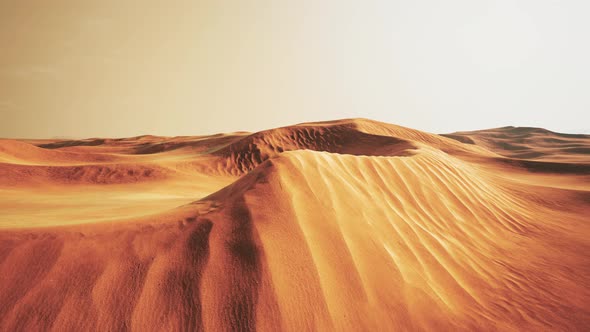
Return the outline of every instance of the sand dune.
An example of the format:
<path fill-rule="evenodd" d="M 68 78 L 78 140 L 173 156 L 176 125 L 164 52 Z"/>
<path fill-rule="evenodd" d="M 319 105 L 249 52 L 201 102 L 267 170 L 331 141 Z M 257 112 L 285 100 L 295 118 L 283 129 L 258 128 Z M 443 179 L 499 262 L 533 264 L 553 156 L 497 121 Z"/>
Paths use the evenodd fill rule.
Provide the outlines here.
<path fill-rule="evenodd" d="M 375 156 L 390 156 L 410 154 L 412 149 L 417 148 L 410 141 L 389 135 L 380 135 L 364 132 L 359 130 L 357 121 L 328 123 L 321 125 L 302 124 L 297 126 L 274 129 L 253 134 L 245 137 L 212 153 L 223 158 L 222 170 L 235 174 L 247 173 L 264 161 L 286 151 L 303 150 L 324 151 L 332 153 Z"/>
<path fill-rule="evenodd" d="M 576 134 L 567 134 L 552 132 L 548 130 L 540 128 L 520 127 L 503 127 L 494 129 L 484 130 L 469 132 L 462 132 L 445 135 L 446 136 L 468 144 L 476 144 L 507 157 L 521 159 L 531 159 L 547 161 L 562 161 L 570 163 L 588 163 L 590 154 L 590 135 Z"/>
<path fill-rule="evenodd" d="M 587 218 L 590 213 L 590 158 L 586 150 L 590 145 L 587 136 L 558 134 L 538 129 L 502 128 L 486 131 L 456 133 L 442 136 L 363 119 L 302 124 L 255 133 L 172 138 L 148 136 L 126 139 L 41 142 L 2 140 L 0 148 L 0 331 L 56 330 L 215 331 L 361 331 L 498 330 L 502 331 L 585 330 L 590 324 L 590 229 Z M 526 146 L 528 156 L 510 145 Z"/>

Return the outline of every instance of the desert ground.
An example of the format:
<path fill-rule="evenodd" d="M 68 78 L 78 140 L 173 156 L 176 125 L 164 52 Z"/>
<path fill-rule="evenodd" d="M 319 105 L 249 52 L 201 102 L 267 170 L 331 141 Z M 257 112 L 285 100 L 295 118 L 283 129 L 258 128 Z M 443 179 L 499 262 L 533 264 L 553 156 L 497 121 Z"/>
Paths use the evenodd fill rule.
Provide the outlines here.
<path fill-rule="evenodd" d="M 561 134 L 538 128 L 511 127 L 438 135 L 365 119 L 301 124 L 254 133 L 239 132 L 206 136 L 26 140 L 0 139 L 0 331 L 505 331 L 589 331 L 590 323 L 590 135 Z"/>

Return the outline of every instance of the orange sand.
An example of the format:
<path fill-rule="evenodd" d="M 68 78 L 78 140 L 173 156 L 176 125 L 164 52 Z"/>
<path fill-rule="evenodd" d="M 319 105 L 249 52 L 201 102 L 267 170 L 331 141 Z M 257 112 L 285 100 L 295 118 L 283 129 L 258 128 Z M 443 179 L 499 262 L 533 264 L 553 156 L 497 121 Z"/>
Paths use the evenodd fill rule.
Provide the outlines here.
<path fill-rule="evenodd" d="M 90 139 L 78 141 L 0 140 L 0 331 L 70 330 L 204 331 L 343 331 L 498 330 L 502 331 L 585 330 L 590 324 L 590 136 L 557 134 L 542 129 L 509 127 L 441 136 L 363 119 L 297 125 L 262 132 L 194 137 L 165 137 L 145 136 L 123 139 Z"/>

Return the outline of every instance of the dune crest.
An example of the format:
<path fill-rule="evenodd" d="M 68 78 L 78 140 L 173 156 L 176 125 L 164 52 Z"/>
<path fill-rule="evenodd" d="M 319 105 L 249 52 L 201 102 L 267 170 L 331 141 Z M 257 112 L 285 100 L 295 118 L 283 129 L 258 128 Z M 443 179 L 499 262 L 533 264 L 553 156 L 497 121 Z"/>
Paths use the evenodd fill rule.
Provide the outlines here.
<path fill-rule="evenodd" d="M 589 248 L 590 181 L 583 165 L 590 163 L 584 149 L 572 150 L 570 144 L 586 144 L 584 137 L 572 136 L 555 158 L 517 158 L 493 147 L 505 144 L 478 132 L 440 136 L 360 118 L 319 123 L 308 123 L 256 133 L 175 138 L 143 137 L 87 143 L 44 142 L 41 148 L 25 142 L 3 141 L 0 189 L 2 213 L 0 219 L 0 331 L 39 330 L 238 331 L 485 330 L 584 330 L 590 323 L 590 265 Z M 521 140 L 537 140 L 538 131 L 524 131 Z M 562 143 L 552 142 L 554 151 Z M 34 206 L 43 212 L 33 215 Z M 95 194 L 82 194 L 80 188 Z"/>

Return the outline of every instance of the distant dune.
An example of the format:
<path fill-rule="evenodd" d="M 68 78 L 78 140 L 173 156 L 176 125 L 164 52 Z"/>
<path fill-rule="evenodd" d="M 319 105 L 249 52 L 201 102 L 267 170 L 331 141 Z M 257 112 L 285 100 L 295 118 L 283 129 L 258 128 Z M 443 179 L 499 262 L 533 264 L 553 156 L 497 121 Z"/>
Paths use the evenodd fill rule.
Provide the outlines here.
<path fill-rule="evenodd" d="M 590 135 L 557 133 L 547 130 L 539 128 L 521 127 L 504 127 L 501 128 L 468 132 L 460 132 L 443 136 L 455 139 L 464 143 L 481 145 L 490 150 L 510 158 L 544 160 L 549 162 L 554 160 L 561 161 L 587 163 L 590 155 L 590 147 L 588 143 L 590 139 Z"/>
<path fill-rule="evenodd" d="M 463 331 L 588 331 L 590 319 L 590 136 L 554 133 L 543 129 L 511 127 L 438 135 L 364 119 L 299 124 L 260 132 L 188 137 L 143 136 L 123 139 L 46 140 L 0 140 L 0 331 Z"/>

